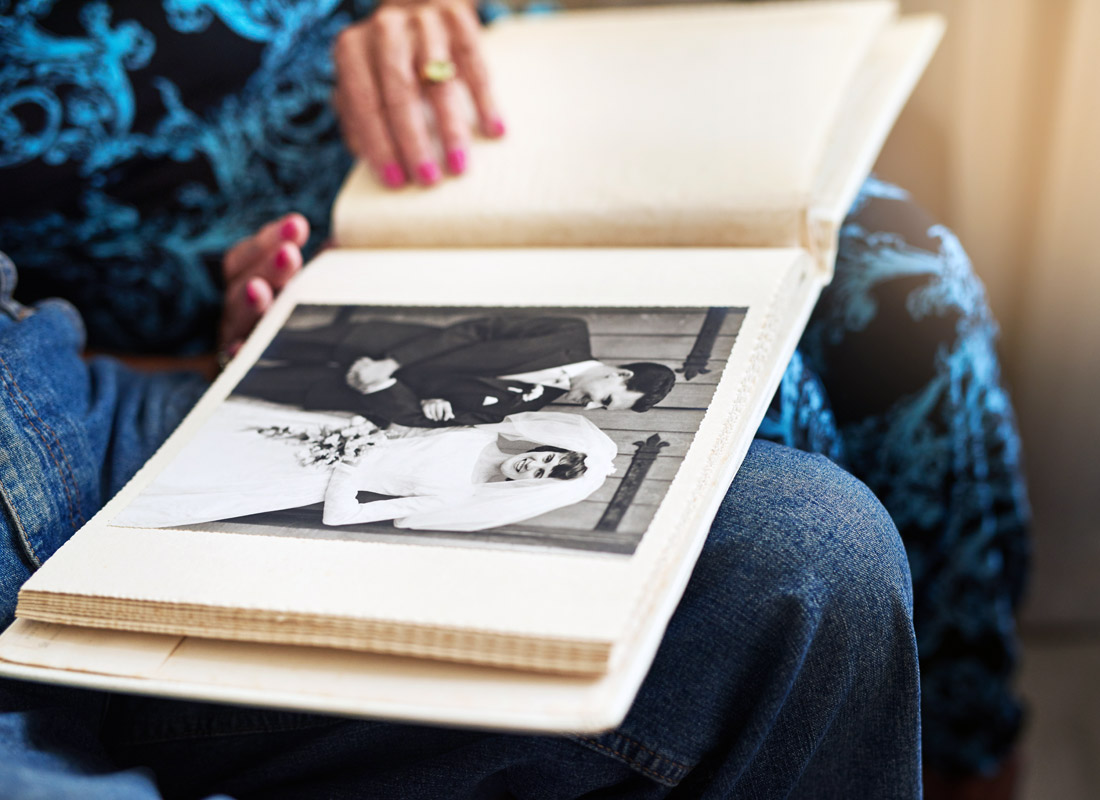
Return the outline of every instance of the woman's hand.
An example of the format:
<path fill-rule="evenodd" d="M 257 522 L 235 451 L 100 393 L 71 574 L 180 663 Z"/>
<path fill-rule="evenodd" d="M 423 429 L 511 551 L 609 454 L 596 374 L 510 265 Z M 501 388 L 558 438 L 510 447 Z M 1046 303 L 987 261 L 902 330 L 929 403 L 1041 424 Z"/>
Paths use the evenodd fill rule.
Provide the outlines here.
<path fill-rule="evenodd" d="M 228 251 L 223 260 L 223 273 L 226 289 L 219 338 L 219 352 L 228 358 L 234 355 L 257 322 L 292 276 L 301 268 L 303 261 L 301 250 L 309 237 L 310 225 L 302 214 L 290 213 L 267 224 L 255 234 L 239 242 Z"/>
<path fill-rule="evenodd" d="M 457 175 L 466 170 L 471 125 L 464 115 L 457 82 L 463 82 L 474 100 L 482 134 L 496 138 L 504 134 L 504 126 L 490 92 L 487 70 L 479 49 L 480 26 L 469 0 L 396 0 L 383 5 L 373 16 L 340 32 L 333 50 L 337 76 L 334 102 L 346 143 L 355 156 L 368 162 L 385 185 L 395 189 L 411 178 L 425 186 L 438 182 L 442 175 L 429 130 L 429 124 L 421 99 L 427 97 L 434 115 L 448 172 Z"/>

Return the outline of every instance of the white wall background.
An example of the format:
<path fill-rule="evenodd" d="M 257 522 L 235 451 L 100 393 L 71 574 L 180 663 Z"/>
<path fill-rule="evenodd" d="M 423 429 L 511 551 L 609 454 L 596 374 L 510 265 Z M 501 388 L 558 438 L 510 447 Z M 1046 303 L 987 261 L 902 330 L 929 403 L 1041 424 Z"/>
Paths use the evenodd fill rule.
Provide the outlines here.
<path fill-rule="evenodd" d="M 1031 619 L 1074 623 L 1100 620 L 1100 593 L 1089 590 L 1100 567 L 1100 289 L 1100 2 L 1096 0 L 901 0 L 905 11 L 936 11 L 948 18 L 948 31 L 940 51 L 884 152 L 877 171 L 911 189 L 923 204 L 958 231 L 986 285 L 1003 330 L 1001 350 L 1023 430 L 1036 523 L 1037 568 L 1030 611 Z"/>

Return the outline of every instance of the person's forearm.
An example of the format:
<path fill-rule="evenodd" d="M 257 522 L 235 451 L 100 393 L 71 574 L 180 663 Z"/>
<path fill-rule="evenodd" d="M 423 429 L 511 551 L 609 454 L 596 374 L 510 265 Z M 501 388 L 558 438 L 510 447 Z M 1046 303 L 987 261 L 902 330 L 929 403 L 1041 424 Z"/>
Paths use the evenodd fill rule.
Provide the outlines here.
<path fill-rule="evenodd" d="M 334 469 L 329 481 L 325 496 L 323 515 L 323 523 L 327 525 L 336 525 L 349 524 L 352 520 L 360 505 L 356 499 L 358 493 L 357 484 L 357 471 L 348 464 L 338 464 Z"/>
<path fill-rule="evenodd" d="M 444 498 L 419 496 L 378 500 L 360 504 L 355 499 L 358 490 L 353 486 L 342 486 L 334 493 L 330 482 L 330 489 L 326 496 L 323 517 L 323 524 L 335 526 L 367 523 L 399 519 L 413 514 L 436 510 L 446 506 Z"/>

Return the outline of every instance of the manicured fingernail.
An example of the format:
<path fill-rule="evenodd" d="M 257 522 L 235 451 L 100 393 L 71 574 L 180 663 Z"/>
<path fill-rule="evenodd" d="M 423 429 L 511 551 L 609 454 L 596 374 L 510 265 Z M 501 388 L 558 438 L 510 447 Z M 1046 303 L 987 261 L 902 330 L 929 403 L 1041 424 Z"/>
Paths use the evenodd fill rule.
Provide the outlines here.
<path fill-rule="evenodd" d="M 487 128 L 489 135 L 496 137 L 500 137 L 504 135 L 506 131 L 506 127 L 503 121 L 500 117 L 495 117 L 488 123 Z"/>
<path fill-rule="evenodd" d="M 457 175 L 464 173 L 466 169 L 466 151 L 462 149 L 455 149 L 450 151 L 446 154 L 447 166 L 450 173 Z"/>
<path fill-rule="evenodd" d="M 286 247 L 281 247 L 277 253 L 274 262 L 276 268 L 282 270 L 289 268 L 291 259 L 289 249 Z"/>
<path fill-rule="evenodd" d="M 399 165 L 395 163 L 389 163 L 384 166 L 382 170 L 382 179 L 384 184 L 391 188 L 397 188 L 403 186 L 405 182 L 405 176 L 403 171 Z"/>
<path fill-rule="evenodd" d="M 258 305 L 260 298 L 260 292 L 255 282 L 251 282 L 247 284 L 245 293 L 248 301 L 252 306 Z"/>
<path fill-rule="evenodd" d="M 286 220 L 281 226 L 279 230 L 280 238 L 284 240 L 292 240 L 296 237 L 298 229 L 294 220 Z"/>
<path fill-rule="evenodd" d="M 431 185 L 439 181 L 441 177 L 441 172 L 439 166 L 433 161 L 426 161 L 417 166 L 417 175 L 420 183 L 426 185 Z"/>

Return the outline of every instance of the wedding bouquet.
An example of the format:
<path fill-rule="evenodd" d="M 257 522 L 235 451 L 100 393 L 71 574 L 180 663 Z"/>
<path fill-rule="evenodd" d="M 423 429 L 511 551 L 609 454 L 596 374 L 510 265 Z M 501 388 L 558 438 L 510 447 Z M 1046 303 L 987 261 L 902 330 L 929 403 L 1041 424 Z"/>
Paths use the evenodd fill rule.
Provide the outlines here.
<path fill-rule="evenodd" d="M 331 466 L 341 462 L 354 463 L 369 447 L 374 445 L 382 434 L 379 428 L 361 416 L 351 418 L 345 426 L 337 427 L 324 425 L 313 430 L 299 429 L 286 425 L 276 425 L 254 428 L 256 432 L 265 437 L 284 440 L 289 444 L 301 446 L 298 456 L 299 463 L 306 467 L 318 465 Z"/>

